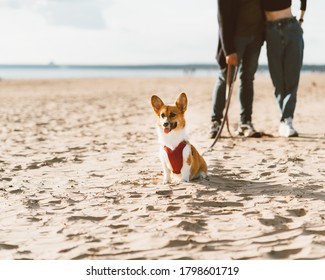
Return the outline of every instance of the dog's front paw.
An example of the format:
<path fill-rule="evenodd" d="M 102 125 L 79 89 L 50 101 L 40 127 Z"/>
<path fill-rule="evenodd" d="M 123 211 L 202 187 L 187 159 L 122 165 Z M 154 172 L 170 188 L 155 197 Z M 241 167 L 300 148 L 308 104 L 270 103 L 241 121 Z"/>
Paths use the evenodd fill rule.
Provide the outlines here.
<path fill-rule="evenodd" d="M 163 184 L 167 184 L 171 183 L 171 178 L 169 177 L 164 177 L 163 182 Z"/>
<path fill-rule="evenodd" d="M 182 177 L 181 182 L 189 182 L 190 181 L 189 177 Z"/>

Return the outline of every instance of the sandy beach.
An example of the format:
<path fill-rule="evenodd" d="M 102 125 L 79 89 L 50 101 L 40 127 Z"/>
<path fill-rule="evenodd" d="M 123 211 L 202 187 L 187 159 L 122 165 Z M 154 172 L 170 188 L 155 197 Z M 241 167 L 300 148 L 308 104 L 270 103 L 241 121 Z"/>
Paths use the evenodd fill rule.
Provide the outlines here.
<path fill-rule="evenodd" d="M 162 185 L 162 170 L 158 155 L 159 147 L 155 128 L 156 118 L 150 104 L 150 96 L 155 93 L 171 104 L 182 90 L 188 94 L 187 128 L 190 140 L 202 154 L 212 142 L 208 137 L 210 124 L 211 92 L 215 82 L 213 77 L 71 79 L 45 80 L 0 80 L 0 259 L 184 259 L 325 259 L 325 74 L 304 73 L 301 78 L 294 125 L 300 134 L 300 138 L 290 139 L 279 138 L 277 133 L 280 115 L 273 93 L 273 88 L 268 74 L 260 74 L 256 76 L 253 122 L 257 129 L 273 136 L 257 139 L 229 137 L 226 130 L 214 149 L 204 156 L 209 168 L 209 178 L 185 183 L 174 182 L 169 185 Z M 229 119 L 232 132 L 239 119 L 239 107 L 236 88 L 230 109 Z"/>

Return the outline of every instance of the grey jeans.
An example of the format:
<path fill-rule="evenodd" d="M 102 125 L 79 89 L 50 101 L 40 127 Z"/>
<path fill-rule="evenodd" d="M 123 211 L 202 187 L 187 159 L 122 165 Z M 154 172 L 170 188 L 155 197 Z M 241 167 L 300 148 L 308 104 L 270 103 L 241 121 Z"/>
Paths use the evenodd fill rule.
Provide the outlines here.
<path fill-rule="evenodd" d="M 260 51 L 264 41 L 263 34 L 261 34 L 254 36 L 235 36 L 235 45 L 239 63 L 239 67 L 238 71 L 240 82 L 238 95 L 241 107 L 240 116 L 240 122 L 245 123 L 252 120 L 252 106 L 254 93 L 253 84 L 255 73 L 258 67 L 258 62 Z M 216 121 L 220 122 L 223 117 L 223 111 L 225 107 L 226 91 L 226 86 L 227 68 L 220 70 L 219 76 L 212 92 L 212 115 L 211 117 L 212 121 Z"/>
<path fill-rule="evenodd" d="M 269 69 L 271 77 L 275 90 L 275 95 L 282 114 L 281 121 L 289 117 L 293 118 L 296 105 L 298 87 L 303 58 L 304 43 L 302 34 L 302 30 L 296 18 L 292 17 L 266 23 L 266 31 L 267 53 Z"/>

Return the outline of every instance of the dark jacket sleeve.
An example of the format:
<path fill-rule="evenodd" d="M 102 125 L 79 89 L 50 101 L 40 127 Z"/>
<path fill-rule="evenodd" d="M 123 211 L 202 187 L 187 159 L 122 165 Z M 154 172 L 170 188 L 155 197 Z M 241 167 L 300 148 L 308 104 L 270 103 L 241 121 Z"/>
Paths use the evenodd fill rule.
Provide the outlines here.
<path fill-rule="evenodd" d="M 301 0 L 301 3 L 300 10 L 305 11 L 306 11 L 306 4 L 307 0 Z"/>
<path fill-rule="evenodd" d="M 234 39 L 235 25 L 235 21 L 236 17 L 237 17 L 235 8 L 234 1 L 230 0 L 218 0 L 218 14 L 219 34 L 223 50 L 226 56 L 227 55 L 228 55 L 235 52 Z"/>
<path fill-rule="evenodd" d="M 237 15 L 237 0 L 217 0 L 218 8 L 218 15 L 219 35 L 219 39 L 217 55 L 217 60 L 221 69 L 226 68 L 225 57 L 228 55 L 236 52 L 234 41 L 236 23 Z"/>

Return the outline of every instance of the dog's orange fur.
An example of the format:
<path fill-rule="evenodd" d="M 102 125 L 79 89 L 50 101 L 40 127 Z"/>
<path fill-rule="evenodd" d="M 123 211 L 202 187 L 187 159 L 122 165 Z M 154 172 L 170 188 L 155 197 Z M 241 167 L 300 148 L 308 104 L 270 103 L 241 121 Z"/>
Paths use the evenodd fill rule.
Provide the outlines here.
<path fill-rule="evenodd" d="M 187 163 L 191 166 L 191 170 L 190 173 L 191 175 L 190 179 L 197 178 L 201 172 L 207 174 L 207 165 L 205 161 L 201 155 L 198 152 L 194 146 L 190 144 L 191 148 L 191 152 L 187 160 Z"/>

